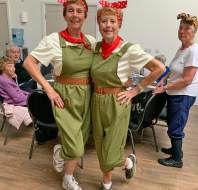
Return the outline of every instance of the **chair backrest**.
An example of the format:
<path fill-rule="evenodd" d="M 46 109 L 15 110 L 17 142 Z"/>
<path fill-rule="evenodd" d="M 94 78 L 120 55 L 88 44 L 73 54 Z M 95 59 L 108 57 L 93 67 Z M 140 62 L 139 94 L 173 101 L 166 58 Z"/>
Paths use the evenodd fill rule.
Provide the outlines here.
<path fill-rule="evenodd" d="M 48 124 L 55 123 L 55 121 L 52 109 L 51 103 L 47 95 L 44 91 L 40 90 L 34 90 L 29 96 L 27 100 L 27 104 L 30 114 L 32 117 L 34 121 L 40 121 L 40 122 Z"/>
<path fill-rule="evenodd" d="M 146 99 L 147 101 L 136 109 L 131 111 L 131 116 L 130 120 L 129 127 L 132 131 L 136 131 L 142 128 L 148 127 L 149 126 L 156 123 L 153 122 L 157 122 L 157 120 L 161 111 L 166 103 L 166 93 L 152 95 L 148 93 L 146 96 L 149 99 Z M 145 98 L 142 100 L 145 101 Z M 145 107 L 142 107 L 143 106 Z"/>
<path fill-rule="evenodd" d="M 148 101 L 145 106 L 141 123 L 142 127 L 141 125 L 142 128 L 147 127 L 152 124 L 155 124 L 157 122 L 159 115 L 164 107 L 166 103 L 167 97 L 166 93 L 160 93 L 162 94 L 157 94 L 152 96 Z"/>
<path fill-rule="evenodd" d="M 0 98 L 0 114 L 3 115 L 4 115 L 3 104 L 2 106 L 3 102 L 3 99 L 1 95 Z"/>
<path fill-rule="evenodd" d="M 3 98 L 0 94 L 0 103 L 3 103 Z"/>
<path fill-rule="evenodd" d="M 42 64 L 41 65 L 40 70 L 43 76 L 48 75 L 46 74 L 51 74 L 51 73 L 53 69 L 53 65 L 51 64 L 50 63 L 47 67 Z"/>

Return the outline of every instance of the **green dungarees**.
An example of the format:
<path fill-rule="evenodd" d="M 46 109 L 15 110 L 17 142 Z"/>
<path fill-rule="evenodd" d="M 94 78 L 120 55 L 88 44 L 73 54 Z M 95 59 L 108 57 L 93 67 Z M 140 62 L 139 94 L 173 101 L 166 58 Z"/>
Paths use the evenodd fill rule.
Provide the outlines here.
<path fill-rule="evenodd" d="M 55 90 L 59 93 L 63 100 L 65 105 L 64 109 L 60 109 L 54 106 L 54 114 L 56 122 L 60 132 L 61 138 L 62 148 L 61 155 L 63 159 L 68 160 L 75 159 L 81 157 L 84 153 L 84 146 L 88 138 L 90 126 L 90 102 L 91 90 L 90 85 L 77 85 L 63 84 L 55 82 L 54 86 Z M 76 78 L 90 77 L 90 70 L 93 54 L 91 50 L 86 49 L 83 45 L 73 46 L 66 46 L 65 40 L 59 36 L 60 42 L 60 46 L 62 49 L 62 57 L 63 63 L 61 76 Z"/>
<path fill-rule="evenodd" d="M 99 94 L 94 92 L 92 98 L 92 113 L 93 133 L 97 154 L 99 161 L 101 170 L 104 172 L 110 171 L 115 167 L 123 166 L 125 161 L 124 156 L 124 148 L 126 141 L 131 105 L 122 105 L 117 101 L 116 94 Z M 111 55 L 111 56 L 104 60 L 99 52 L 100 46 L 100 42 L 97 45 L 91 70 L 91 75 L 94 85 L 98 87 L 109 87 L 116 88 L 118 87 L 123 88 L 122 84 L 117 74 L 118 61 L 131 45 L 128 43 L 122 47 L 120 51 Z"/>

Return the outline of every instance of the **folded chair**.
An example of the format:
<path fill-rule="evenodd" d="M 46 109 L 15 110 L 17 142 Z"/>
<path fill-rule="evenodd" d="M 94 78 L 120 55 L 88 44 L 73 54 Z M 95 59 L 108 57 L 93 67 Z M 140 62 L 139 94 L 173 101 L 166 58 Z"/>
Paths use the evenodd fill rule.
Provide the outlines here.
<path fill-rule="evenodd" d="M 41 90 L 34 90 L 29 96 L 27 100 L 27 103 L 29 111 L 33 121 L 33 127 L 34 131 L 32 136 L 32 140 L 29 153 L 29 159 L 33 158 L 32 157 L 35 139 L 36 139 L 36 131 L 39 130 L 39 127 L 45 127 L 49 129 L 57 129 L 52 109 L 51 102 L 45 92 Z M 83 160 L 81 157 L 81 162 L 80 167 L 83 168 Z"/>
<path fill-rule="evenodd" d="M 128 131 L 130 139 L 131 139 L 132 149 L 132 150 L 135 155 L 135 149 L 133 137 L 133 134 L 138 131 L 141 131 L 141 137 L 142 137 L 144 129 L 147 127 L 149 127 L 152 129 L 155 145 L 157 153 L 159 150 L 155 133 L 154 125 L 157 123 L 159 115 L 163 108 L 166 103 L 166 93 L 162 93 L 162 94 L 151 95 L 149 99 L 147 101 L 145 105 L 143 104 L 133 105 L 132 108 Z M 144 107 L 141 106 L 144 105 Z M 135 110 L 134 108 L 135 106 Z"/>

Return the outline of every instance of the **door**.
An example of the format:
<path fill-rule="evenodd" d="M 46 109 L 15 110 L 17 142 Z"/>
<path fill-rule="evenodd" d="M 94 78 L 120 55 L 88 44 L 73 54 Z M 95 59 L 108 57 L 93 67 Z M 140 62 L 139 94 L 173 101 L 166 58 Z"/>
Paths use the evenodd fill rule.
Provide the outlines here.
<path fill-rule="evenodd" d="M 5 50 L 9 42 L 9 31 L 8 20 L 7 7 L 7 3 L 3 2 L 0 2 L 0 56 L 3 56 L 5 52 Z"/>
<path fill-rule="evenodd" d="M 47 4 L 46 2 L 45 7 L 45 26 L 44 31 L 46 31 L 46 34 L 43 35 L 47 35 L 51 33 L 61 31 L 66 28 L 66 23 L 63 17 L 63 13 L 62 15 L 63 10 L 63 6 L 60 4 Z M 83 26 L 83 30 L 82 28 L 83 33 L 92 35 L 92 36 L 96 37 L 96 18 L 97 6 L 95 5 L 89 5 L 89 10 L 86 21 Z"/>

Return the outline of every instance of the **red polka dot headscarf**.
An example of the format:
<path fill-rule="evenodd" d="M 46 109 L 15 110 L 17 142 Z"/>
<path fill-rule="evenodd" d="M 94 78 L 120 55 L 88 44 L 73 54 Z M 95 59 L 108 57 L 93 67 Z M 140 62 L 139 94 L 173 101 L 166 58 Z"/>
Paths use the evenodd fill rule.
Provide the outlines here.
<path fill-rule="evenodd" d="M 102 7 L 102 8 L 98 10 L 97 15 L 97 20 L 99 23 L 99 20 L 102 14 L 111 14 L 116 15 L 118 19 L 119 25 L 121 28 L 123 18 L 123 14 L 122 9 L 126 8 L 127 6 L 127 0 L 124 0 L 120 1 L 120 0 L 111 2 L 111 0 L 100 0 L 99 3 Z"/>
<path fill-rule="evenodd" d="M 119 1 L 115 2 L 117 1 L 111 2 L 110 2 L 107 0 L 100 0 L 99 2 L 102 7 L 107 7 L 119 9 L 122 9 L 127 7 L 127 0 Z"/>

